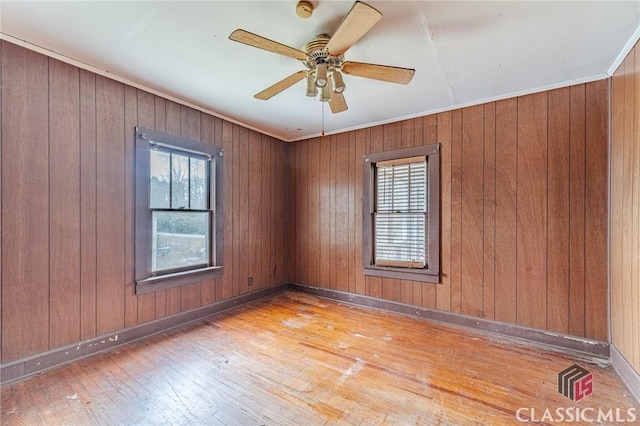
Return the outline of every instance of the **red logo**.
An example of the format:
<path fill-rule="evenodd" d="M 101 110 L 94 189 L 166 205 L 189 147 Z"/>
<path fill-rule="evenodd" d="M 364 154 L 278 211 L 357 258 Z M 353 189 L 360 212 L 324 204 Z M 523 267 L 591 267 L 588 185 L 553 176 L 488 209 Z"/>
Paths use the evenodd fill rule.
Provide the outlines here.
<path fill-rule="evenodd" d="M 570 399 L 576 402 L 589 395 L 593 392 L 593 377 L 592 373 L 576 364 L 575 364 L 558 373 L 558 392 Z"/>

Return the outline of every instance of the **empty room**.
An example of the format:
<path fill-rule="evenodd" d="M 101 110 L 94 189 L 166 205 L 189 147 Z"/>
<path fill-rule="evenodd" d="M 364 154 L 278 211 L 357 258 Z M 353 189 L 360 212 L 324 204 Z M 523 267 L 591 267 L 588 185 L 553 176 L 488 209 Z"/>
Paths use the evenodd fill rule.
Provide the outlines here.
<path fill-rule="evenodd" d="M 0 12 L 0 423 L 10 425 L 401 425 L 640 424 L 640 1 L 171 1 L 1 1 Z"/>

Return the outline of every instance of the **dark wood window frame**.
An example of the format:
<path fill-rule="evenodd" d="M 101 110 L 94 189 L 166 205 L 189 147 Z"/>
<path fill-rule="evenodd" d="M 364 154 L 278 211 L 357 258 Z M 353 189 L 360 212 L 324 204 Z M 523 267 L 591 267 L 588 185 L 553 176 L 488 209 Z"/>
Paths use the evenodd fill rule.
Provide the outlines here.
<path fill-rule="evenodd" d="M 424 146 L 400 149 L 386 152 L 366 154 L 364 158 L 363 173 L 363 207 L 362 211 L 363 233 L 362 260 L 363 264 L 363 271 L 365 275 L 435 283 L 440 283 L 440 144 L 431 144 Z M 425 224 L 426 267 L 422 268 L 412 268 L 384 266 L 376 265 L 374 258 L 375 236 L 374 224 L 375 202 L 375 170 L 377 162 L 394 160 L 425 156 L 427 161 L 427 220 Z"/>
<path fill-rule="evenodd" d="M 207 279 L 219 278 L 223 273 L 224 246 L 223 231 L 223 150 L 218 147 L 144 128 L 136 127 L 135 164 L 135 268 L 136 294 L 142 294 L 168 288 L 195 283 Z M 206 210 L 210 212 L 209 235 L 209 253 L 206 265 L 195 266 L 191 269 L 155 274 L 152 270 L 152 209 L 150 205 L 151 168 L 150 151 L 156 146 L 189 156 L 204 156 L 209 158 L 208 185 L 209 194 Z"/>

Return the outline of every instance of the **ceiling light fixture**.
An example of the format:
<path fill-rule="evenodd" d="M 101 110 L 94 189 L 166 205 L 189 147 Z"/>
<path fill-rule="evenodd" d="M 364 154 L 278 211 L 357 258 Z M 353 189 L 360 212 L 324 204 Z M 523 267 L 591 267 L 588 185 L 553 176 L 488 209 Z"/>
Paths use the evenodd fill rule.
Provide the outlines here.
<path fill-rule="evenodd" d="M 320 63 L 316 65 L 316 70 L 315 75 L 316 73 L 315 85 L 320 88 L 322 88 L 326 86 L 328 82 L 327 74 L 328 70 L 328 66 L 327 63 Z"/>
<path fill-rule="evenodd" d="M 236 29 L 228 36 L 231 40 L 301 61 L 307 69 L 295 72 L 253 96 L 257 99 L 267 100 L 307 77 L 307 96 L 312 97 L 311 78 L 316 88 L 316 96 L 325 85 L 333 85 L 328 103 L 333 114 L 348 110 L 343 94 L 346 89 L 342 77 L 343 73 L 392 83 L 407 84 L 411 81 L 415 72 L 414 69 L 360 62 L 345 61 L 344 54 L 382 18 L 382 13 L 371 6 L 361 1 L 356 1 L 331 36 L 325 33 L 318 35 L 304 45 L 301 50 L 269 39 L 242 29 Z M 300 0 L 298 4 L 299 13 L 304 17 L 313 9 L 312 0 Z"/>
<path fill-rule="evenodd" d="M 315 97 L 317 93 L 317 90 L 315 82 L 315 75 L 313 71 L 309 71 L 306 78 L 307 78 L 307 83 L 306 96 L 311 97 Z"/>
<path fill-rule="evenodd" d="M 322 89 L 321 87 L 319 100 L 322 102 L 326 102 L 330 101 L 330 97 L 331 97 L 330 93 L 331 89 L 329 84 L 326 84 Z"/>
<path fill-rule="evenodd" d="M 333 90 L 336 93 L 342 93 L 345 89 L 346 88 L 342 75 L 339 70 L 334 70 L 331 75 Z"/>

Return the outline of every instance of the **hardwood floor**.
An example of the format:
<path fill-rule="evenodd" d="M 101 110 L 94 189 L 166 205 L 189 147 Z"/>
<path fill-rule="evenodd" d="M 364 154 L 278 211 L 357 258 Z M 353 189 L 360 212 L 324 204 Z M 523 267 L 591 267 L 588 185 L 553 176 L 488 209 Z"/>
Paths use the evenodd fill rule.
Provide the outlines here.
<path fill-rule="evenodd" d="M 623 420 L 640 420 L 640 404 L 632 398 L 619 377 L 605 361 L 585 357 L 577 358 L 511 340 L 414 318 L 330 301 L 301 293 L 287 292 L 43 374 L 1 388 L 1 424 L 205 424 L 250 425 L 390 424 L 459 425 L 519 424 L 518 419 L 544 425 L 572 418 L 586 423 L 605 424 Z M 593 393 L 575 402 L 557 392 L 557 373 L 576 363 L 593 373 Z"/>

